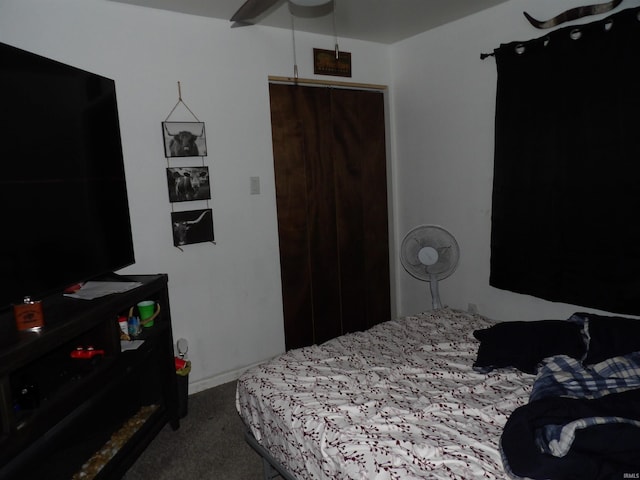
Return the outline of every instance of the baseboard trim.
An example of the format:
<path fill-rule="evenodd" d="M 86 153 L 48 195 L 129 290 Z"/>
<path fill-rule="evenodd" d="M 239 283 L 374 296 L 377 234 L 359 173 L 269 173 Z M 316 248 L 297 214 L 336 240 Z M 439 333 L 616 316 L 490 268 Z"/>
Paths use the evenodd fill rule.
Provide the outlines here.
<path fill-rule="evenodd" d="M 264 362 L 259 362 L 254 364 L 213 376 L 193 382 L 188 384 L 188 393 L 191 395 L 211 388 L 230 382 L 237 380 L 241 376 L 243 372 L 250 368 L 251 368 Z"/>

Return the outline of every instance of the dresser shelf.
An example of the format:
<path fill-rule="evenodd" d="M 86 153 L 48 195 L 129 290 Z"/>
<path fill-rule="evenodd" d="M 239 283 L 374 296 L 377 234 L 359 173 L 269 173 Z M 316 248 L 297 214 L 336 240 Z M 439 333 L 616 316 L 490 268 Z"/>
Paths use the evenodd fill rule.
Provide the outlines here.
<path fill-rule="evenodd" d="M 81 300 L 55 295 L 42 300 L 45 325 L 39 332 L 17 332 L 12 310 L 0 313 L 0 480 L 55 478 L 66 479 L 78 478 L 81 471 L 84 479 L 104 480 L 121 478 L 159 431 L 168 423 L 175 429 L 179 428 L 178 390 L 174 362 L 173 339 L 166 275 L 114 276 L 109 280 L 142 282 L 140 286 L 129 291 L 92 300 Z M 159 304 L 160 312 L 152 327 L 144 328 L 137 339 L 144 341 L 137 349 L 122 351 L 117 316 L 128 314 L 130 308 L 143 300 L 153 300 Z M 74 359 L 69 355 L 75 348 L 90 346 L 101 350 L 105 353 L 95 359 Z M 110 455 L 104 456 L 105 445 L 109 445 Z"/>

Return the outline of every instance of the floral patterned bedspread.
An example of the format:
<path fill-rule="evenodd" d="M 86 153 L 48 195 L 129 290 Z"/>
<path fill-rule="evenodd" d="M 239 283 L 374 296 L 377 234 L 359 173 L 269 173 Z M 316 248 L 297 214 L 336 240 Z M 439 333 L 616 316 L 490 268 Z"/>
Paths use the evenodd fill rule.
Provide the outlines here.
<path fill-rule="evenodd" d="M 506 479 L 498 448 L 499 438 L 507 418 L 516 407 L 527 403 L 534 377 L 513 369 L 503 369 L 480 375 L 472 369 L 479 343 L 472 335 L 473 330 L 490 326 L 494 323 L 480 316 L 449 309 L 442 309 L 379 324 L 367 331 L 344 335 L 320 345 L 293 350 L 245 372 L 238 381 L 236 399 L 237 410 L 254 437 L 297 479 L 356 479 L 360 480 L 385 479 Z"/>

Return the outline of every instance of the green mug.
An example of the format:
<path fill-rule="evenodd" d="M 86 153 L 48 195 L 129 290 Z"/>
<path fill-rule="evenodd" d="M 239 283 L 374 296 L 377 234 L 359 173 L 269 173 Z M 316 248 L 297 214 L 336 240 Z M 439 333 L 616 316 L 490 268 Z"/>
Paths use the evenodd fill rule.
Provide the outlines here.
<path fill-rule="evenodd" d="M 154 325 L 154 321 L 153 320 L 146 322 L 145 321 L 150 318 L 154 316 L 155 312 L 155 302 L 151 300 L 147 300 L 138 303 L 137 305 L 140 317 L 140 321 L 144 327 L 150 327 Z"/>

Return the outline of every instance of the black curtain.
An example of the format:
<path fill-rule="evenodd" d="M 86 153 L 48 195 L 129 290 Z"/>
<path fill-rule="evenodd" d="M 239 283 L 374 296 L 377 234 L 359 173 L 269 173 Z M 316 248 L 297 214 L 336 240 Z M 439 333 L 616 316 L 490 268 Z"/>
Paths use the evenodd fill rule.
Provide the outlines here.
<path fill-rule="evenodd" d="M 490 284 L 495 287 L 551 300 L 621 313 L 640 314 L 640 8 L 632 8 L 587 25 L 564 27 L 535 40 L 505 44 L 495 50 L 498 75 L 495 129 L 495 155 L 492 218 Z"/>

